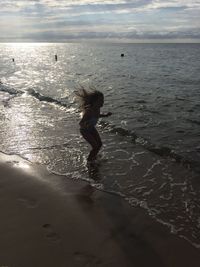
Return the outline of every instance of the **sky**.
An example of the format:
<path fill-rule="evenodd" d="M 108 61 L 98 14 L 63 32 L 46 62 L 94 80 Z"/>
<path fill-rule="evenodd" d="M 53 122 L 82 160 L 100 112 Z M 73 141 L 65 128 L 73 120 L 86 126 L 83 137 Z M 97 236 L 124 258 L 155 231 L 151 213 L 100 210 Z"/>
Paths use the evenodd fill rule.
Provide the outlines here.
<path fill-rule="evenodd" d="M 143 40 L 200 40 L 200 0 L 137 0 L 18 0 L 0 0 L 0 42 L 64 42 L 68 40 L 101 40 L 108 41 L 112 40 L 121 41 L 129 41 L 131 42 Z"/>

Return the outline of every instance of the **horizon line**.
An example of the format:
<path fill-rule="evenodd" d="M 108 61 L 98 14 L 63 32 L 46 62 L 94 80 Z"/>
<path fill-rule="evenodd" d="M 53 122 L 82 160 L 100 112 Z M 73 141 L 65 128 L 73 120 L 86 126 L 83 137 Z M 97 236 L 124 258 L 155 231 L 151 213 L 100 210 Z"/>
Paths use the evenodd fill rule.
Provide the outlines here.
<path fill-rule="evenodd" d="M 191 39 L 185 39 L 187 38 L 179 39 L 166 39 L 136 39 L 132 40 L 128 39 L 114 39 L 116 38 L 105 39 L 91 38 L 93 39 L 87 38 L 81 38 L 79 39 L 72 39 L 56 41 L 54 40 L 18 40 L 12 41 L 4 40 L 0 40 L 0 44 L 5 44 L 5 43 L 9 44 L 20 43 L 27 43 L 25 44 L 32 43 L 58 43 L 81 43 L 86 42 L 97 43 L 109 43 L 134 44 L 152 43 L 159 44 L 172 43 L 176 44 L 177 43 L 187 44 L 192 44 L 192 43 L 196 44 L 200 43 L 200 39 L 195 39 L 197 38 Z"/>

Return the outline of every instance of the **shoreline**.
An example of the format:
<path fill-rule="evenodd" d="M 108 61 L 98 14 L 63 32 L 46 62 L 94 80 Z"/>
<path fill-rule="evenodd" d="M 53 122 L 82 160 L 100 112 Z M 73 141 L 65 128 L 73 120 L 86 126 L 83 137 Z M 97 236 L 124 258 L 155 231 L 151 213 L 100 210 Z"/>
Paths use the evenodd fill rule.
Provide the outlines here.
<path fill-rule="evenodd" d="M 200 252 L 187 241 L 168 232 L 168 228 L 153 220 L 144 209 L 137 207 L 132 207 L 121 197 L 97 190 L 90 186 L 87 182 L 76 180 L 71 180 L 66 176 L 61 176 L 50 173 L 42 166 L 30 162 L 17 156 L 0 153 L 0 202 L 1 208 L 0 235 L 0 266 L 17 267 L 31 267 L 56 266 L 60 267 L 105 266 L 127 267 L 132 266 L 141 267 L 145 266 L 164 267 L 184 267 L 189 266 L 196 267 L 200 266 Z"/>

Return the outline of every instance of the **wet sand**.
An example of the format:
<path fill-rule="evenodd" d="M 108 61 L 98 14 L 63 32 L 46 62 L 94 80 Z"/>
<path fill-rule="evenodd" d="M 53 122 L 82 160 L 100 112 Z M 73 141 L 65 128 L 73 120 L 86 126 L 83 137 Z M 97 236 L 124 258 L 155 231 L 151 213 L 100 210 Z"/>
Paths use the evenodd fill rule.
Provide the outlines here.
<path fill-rule="evenodd" d="M 19 267 L 93 267 L 97 266 L 116 267 L 144 267 L 148 266 L 161 267 L 196 267 L 200 266 L 200 251 L 185 240 L 169 233 L 168 228 L 156 222 L 141 208 L 130 207 L 126 201 L 119 197 L 93 189 L 87 182 L 70 180 L 65 176 L 51 174 L 42 166 L 32 164 L 17 156 L 10 156 L 0 153 L 0 208 L 1 212 L 0 227 L 0 266 Z"/>

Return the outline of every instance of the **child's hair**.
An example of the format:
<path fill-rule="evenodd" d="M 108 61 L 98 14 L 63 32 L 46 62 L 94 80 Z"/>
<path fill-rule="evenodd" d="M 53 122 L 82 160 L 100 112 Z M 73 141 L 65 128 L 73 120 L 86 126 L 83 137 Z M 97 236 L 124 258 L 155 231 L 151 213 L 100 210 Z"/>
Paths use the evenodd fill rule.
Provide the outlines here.
<path fill-rule="evenodd" d="M 103 93 L 99 91 L 92 87 L 92 89 L 90 86 L 89 90 L 84 89 L 86 88 L 81 87 L 81 88 L 77 90 L 79 91 L 75 91 L 76 96 L 79 98 L 80 103 L 80 107 L 81 109 L 85 109 L 85 108 L 93 106 L 93 104 L 100 98 L 98 97 L 103 97 Z"/>

